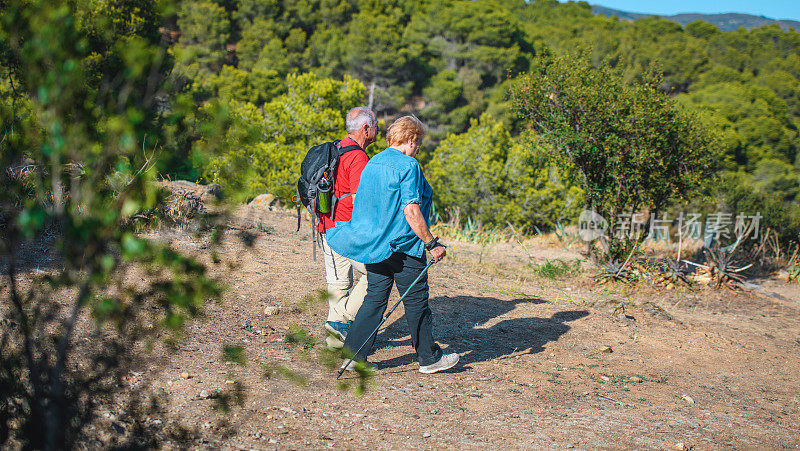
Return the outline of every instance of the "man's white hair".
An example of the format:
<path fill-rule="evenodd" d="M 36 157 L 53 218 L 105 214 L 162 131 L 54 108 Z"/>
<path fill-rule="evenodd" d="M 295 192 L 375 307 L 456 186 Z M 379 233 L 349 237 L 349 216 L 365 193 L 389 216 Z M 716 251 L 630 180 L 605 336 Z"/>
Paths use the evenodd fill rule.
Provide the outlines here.
<path fill-rule="evenodd" d="M 357 131 L 365 125 L 372 127 L 377 126 L 377 120 L 375 114 L 366 106 L 351 108 L 346 117 L 346 130 L 349 134 Z"/>

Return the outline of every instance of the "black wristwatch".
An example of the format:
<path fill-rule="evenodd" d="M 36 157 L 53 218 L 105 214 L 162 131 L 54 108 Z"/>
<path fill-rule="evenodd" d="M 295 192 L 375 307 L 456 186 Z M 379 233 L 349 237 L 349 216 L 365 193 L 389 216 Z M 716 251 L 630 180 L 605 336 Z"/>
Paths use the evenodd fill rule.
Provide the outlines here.
<path fill-rule="evenodd" d="M 438 246 L 440 246 L 444 247 L 444 245 L 438 242 L 439 238 L 440 237 L 434 237 L 432 240 L 424 244 L 425 249 L 429 251 Z"/>

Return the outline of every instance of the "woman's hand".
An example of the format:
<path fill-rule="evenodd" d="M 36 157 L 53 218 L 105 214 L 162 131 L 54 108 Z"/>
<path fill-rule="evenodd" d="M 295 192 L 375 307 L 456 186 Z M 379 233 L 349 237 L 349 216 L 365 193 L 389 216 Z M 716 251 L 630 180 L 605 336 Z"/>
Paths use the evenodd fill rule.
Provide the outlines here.
<path fill-rule="evenodd" d="M 440 245 L 441 246 L 437 246 L 430 250 L 430 252 L 436 263 L 443 259 L 446 255 L 446 251 L 445 247 Z"/>

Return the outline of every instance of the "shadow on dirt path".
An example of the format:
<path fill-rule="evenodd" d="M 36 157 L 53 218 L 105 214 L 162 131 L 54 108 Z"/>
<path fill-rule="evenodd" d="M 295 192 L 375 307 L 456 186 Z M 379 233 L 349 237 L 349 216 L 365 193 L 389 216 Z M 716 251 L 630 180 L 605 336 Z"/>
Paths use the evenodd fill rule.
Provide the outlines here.
<path fill-rule="evenodd" d="M 458 352 L 461 356 L 461 360 L 455 371 L 467 364 L 486 361 L 499 358 L 522 351 L 527 354 L 541 353 L 548 342 L 556 341 L 571 328 L 568 323 L 590 315 L 587 310 L 568 310 L 557 312 L 546 318 L 538 317 L 514 318 L 499 321 L 488 327 L 484 327 L 495 319 L 510 312 L 519 306 L 529 304 L 541 304 L 547 302 L 537 298 L 516 299 L 508 301 L 490 297 L 457 296 L 453 297 L 442 296 L 434 298 L 430 301 L 434 322 L 434 337 L 441 343 L 447 343 L 447 352 Z M 404 346 L 410 346 L 408 326 L 404 317 L 398 316 L 390 319 L 391 323 L 379 336 L 376 342 L 376 348 Z M 379 367 L 388 368 L 411 363 L 416 360 L 413 352 L 380 362 Z"/>

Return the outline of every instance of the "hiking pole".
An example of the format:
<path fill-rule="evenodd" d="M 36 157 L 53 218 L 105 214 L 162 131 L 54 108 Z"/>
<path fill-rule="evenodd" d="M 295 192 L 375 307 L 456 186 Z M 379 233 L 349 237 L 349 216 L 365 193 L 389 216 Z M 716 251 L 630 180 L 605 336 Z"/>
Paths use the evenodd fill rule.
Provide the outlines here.
<path fill-rule="evenodd" d="M 426 273 L 431 266 L 436 262 L 433 258 L 430 261 L 408 288 L 405 292 L 384 317 L 377 327 L 372 332 L 345 365 L 342 366 L 336 378 L 337 380 L 343 373 L 358 354 L 370 340 L 374 334 L 376 334 L 380 328 L 393 312 L 399 305 L 414 286 Z"/>

